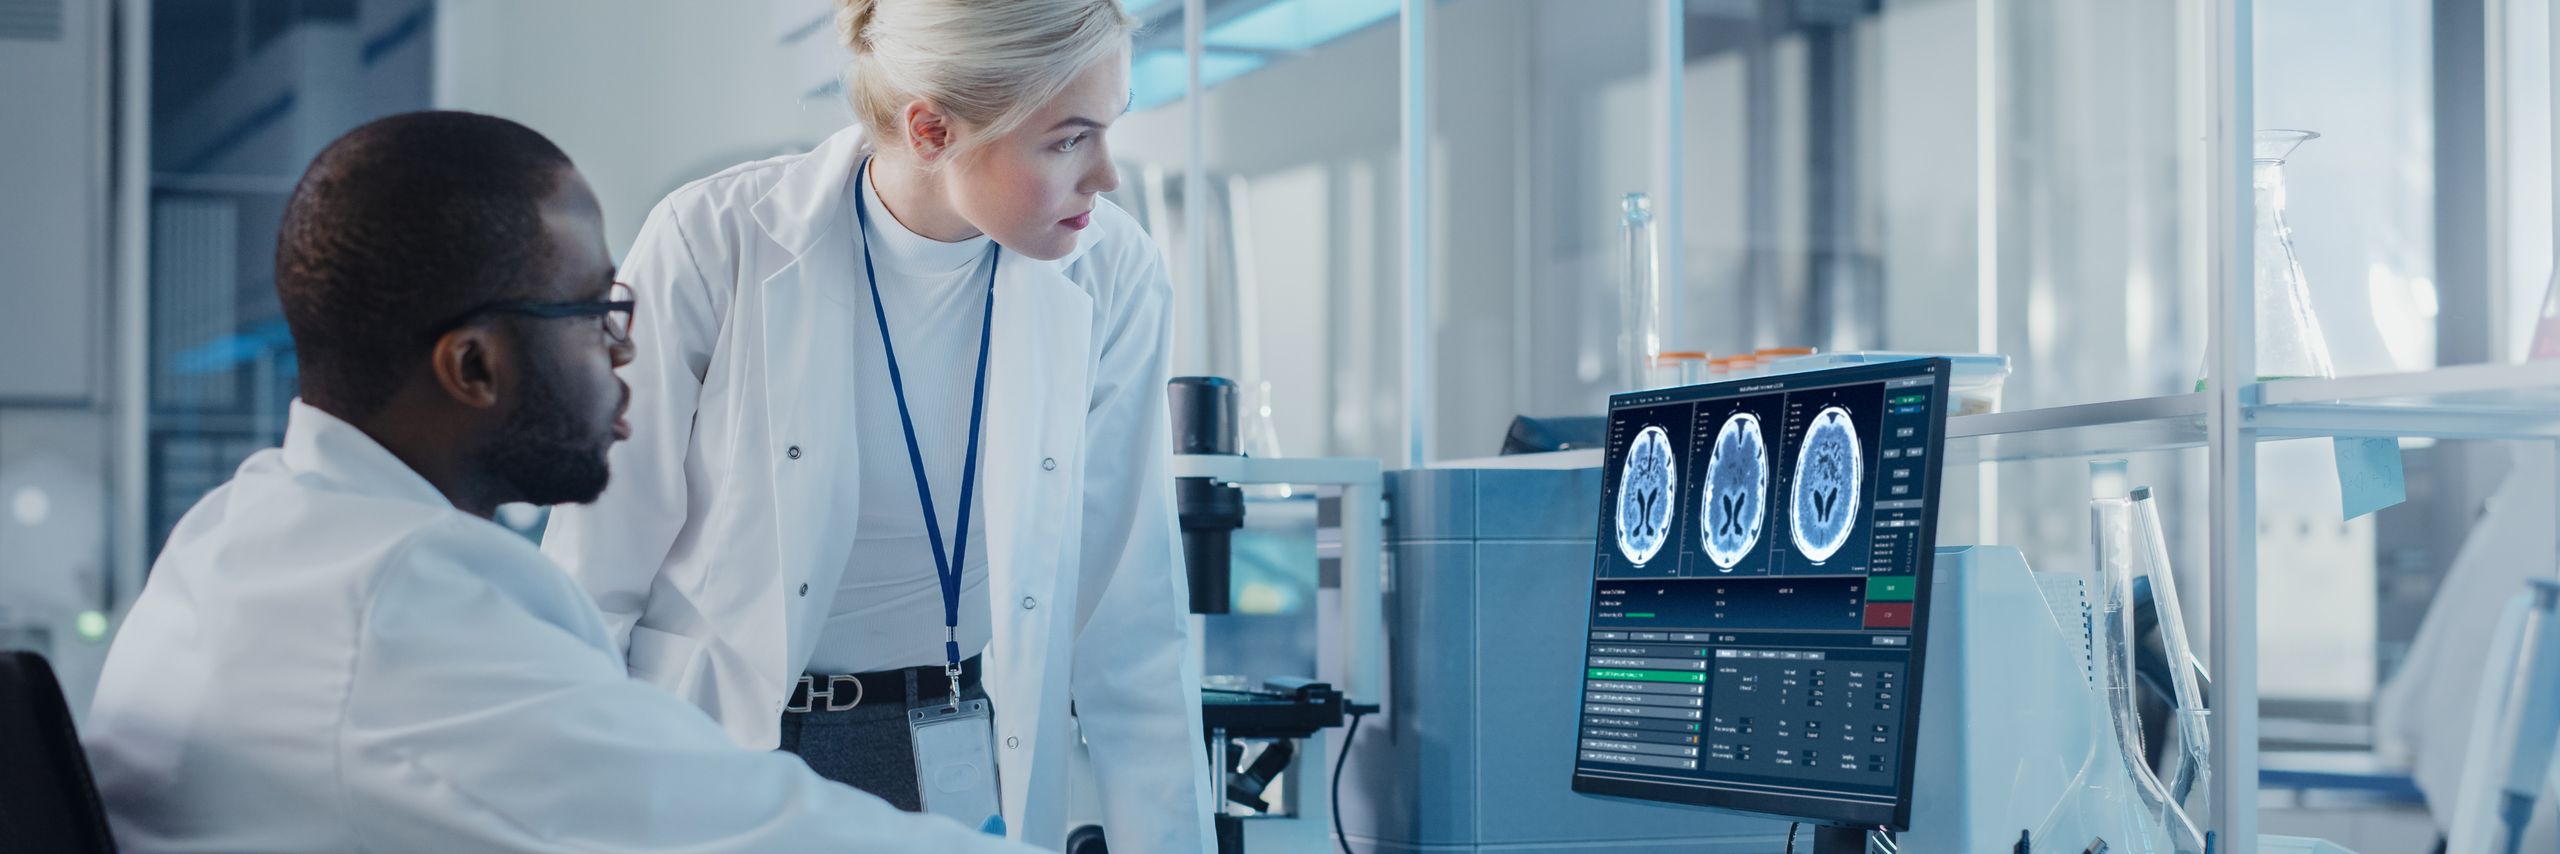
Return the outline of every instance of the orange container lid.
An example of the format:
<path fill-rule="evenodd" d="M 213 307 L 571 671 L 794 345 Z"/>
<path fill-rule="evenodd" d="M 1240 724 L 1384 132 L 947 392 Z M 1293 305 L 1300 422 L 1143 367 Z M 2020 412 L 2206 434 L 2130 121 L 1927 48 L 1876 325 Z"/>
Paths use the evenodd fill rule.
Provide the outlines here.
<path fill-rule="evenodd" d="M 1754 355 L 1764 358 L 1770 358 L 1813 355 L 1817 352 L 1817 348 L 1807 347 L 1789 347 L 1785 348 L 1763 348 L 1756 351 Z"/>

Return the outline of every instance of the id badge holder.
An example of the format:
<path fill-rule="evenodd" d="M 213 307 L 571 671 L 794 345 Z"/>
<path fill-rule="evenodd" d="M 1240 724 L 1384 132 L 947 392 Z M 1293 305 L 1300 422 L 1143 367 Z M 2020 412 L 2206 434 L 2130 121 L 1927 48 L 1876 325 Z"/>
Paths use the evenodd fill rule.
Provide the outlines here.
<path fill-rule="evenodd" d="M 982 828 L 1001 813 L 1001 806 L 991 713 L 985 700 L 971 700 L 955 706 L 939 703 L 908 711 L 921 805 L 925 812 L 949 817 L 970 828 Z"/>

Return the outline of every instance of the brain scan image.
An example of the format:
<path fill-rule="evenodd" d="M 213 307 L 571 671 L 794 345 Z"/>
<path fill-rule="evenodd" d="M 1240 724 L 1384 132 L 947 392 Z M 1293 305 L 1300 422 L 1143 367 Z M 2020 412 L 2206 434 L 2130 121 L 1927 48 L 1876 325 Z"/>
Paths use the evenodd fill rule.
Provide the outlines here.
<path fill-rule="evenodd" d="M 1848 541 L 1858 510 L 1861 467 L 1859 438 L 1847 409 L 1833 405 L 1820 410 L 1804 433 L 1796 462 L 1791 511 L 1793 544 L 1805 557 L 1817 564 L 1827 561 Z"/>
<path fill-rule="evenodd" d="M 1625 452 L 1618 492 L 1615 525 L 1617 541 L 1623 555 L 1637 567 L 1649 563 L 1669 540 L 1677 480 L 1676 466 L 1668 434 L 1660 426 L 1647 426 L 1640 431 Z"/>
<path fill-rule="evenodd" d="M 1751 412 L 1738 412 L 1727 419 L 1718 432 L 1707 466 L 1701 512 L 1702 544 L 1707 555 L 1721 570 L 1730 571 L 1750 552 L 1760 538 L 1766 514 L 1770 467 L 1760 419 Z"/>

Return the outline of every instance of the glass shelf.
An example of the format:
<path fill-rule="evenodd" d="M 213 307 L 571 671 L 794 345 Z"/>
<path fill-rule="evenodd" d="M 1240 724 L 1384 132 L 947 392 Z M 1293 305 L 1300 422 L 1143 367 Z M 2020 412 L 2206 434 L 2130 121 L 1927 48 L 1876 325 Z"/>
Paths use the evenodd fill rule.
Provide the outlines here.
<path fill-rule="evenodd" d="M 2417 372 L 2314 380 L 2273 381 L 2254 388 L 2249 427 L 2263 437 L 2333 436 L 2422 437 L 2445 439 L 2525 439 L 2560 438 L 2560 362 L 2468 365 Z"/>
<path fill-rule="evenodd" d="M 2325 437 L 2388 437 L 2501 440 L 2560 439 L 2560 362 L 2472 365 L 2415 372 L 2326 379 L 2272 381 L 2249 388 L 2248 427 L 2261 440 Z M 1948 464 L 2075 458 L 2202 447 L 2207 444 L 2206 413 L 2211 401 L 2206 392 L 1949 418 Z"/>
<path fill-rule="evenodd" d="M 2198 447 L 2206 443 L 2204 415 L 2209 401 L 2204 393 L 2185 394 L 2038 409 L 1951 417 L 1948 422 L 1947 460 L 1949 464 L 2004 462 L 2081 457 Z"/>

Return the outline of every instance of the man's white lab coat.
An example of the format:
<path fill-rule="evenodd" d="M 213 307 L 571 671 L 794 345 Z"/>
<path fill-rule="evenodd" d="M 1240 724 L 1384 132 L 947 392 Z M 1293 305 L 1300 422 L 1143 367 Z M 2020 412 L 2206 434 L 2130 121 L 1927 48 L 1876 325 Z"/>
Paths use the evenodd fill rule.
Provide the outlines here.
<path fill-rule="evenodd" d="M 900 812 L 874 797 L 820 778 L 795 756 L 739 748 L 700 710 L 628 675 L 602 618 L 583 591 L 528 543 L 503 528 L 456 510 L 434 487 L 358 429 L 296 401 L 282 449 L 260 452 L 180 521 L 109 654 L 84 737 L 119 845 L 126 851 L 875 851 L 1028 851 L 939 818 Z"/>
<path fill-rule="evenodd" d="M 790 691 L 812 655 L 853 548 L 863 465 L 908 466 L 906 459 L 859 460 L 852 372 L 875 320 L 863 306 L 864 272 L 849 194 L 864 147 L 858 129 L 846 129 L 812 152 L 740 166 L 678 189 L 653 210 L 621 269 L 639 301 L 633 336 L 638 356 L 620 374 L 632 386 L 631 437 L 612 452 L 613 483 L 594 505 L 556 510 L 542 546 L 594 595 L 634 675 L 663 686 L 713 714 L 742 746 L 773 748 Z M 1006 252 L 996 275 L 978 510 L 984 517 L 994 637 L 985 657 L 986 687 L 994 702 L 1004 816 L 1016 838 L 1053 848 L 1064 839 L 1075 720 L 1090 751 L 1112 850 L 1137 854 L 1214 851 L 1188 598 L 1173 501 L 1166 394 L 1172 292 L 1157 248 L 1129 215 L 1100 200 L 1074 254 L 1052 262 Z"/>

